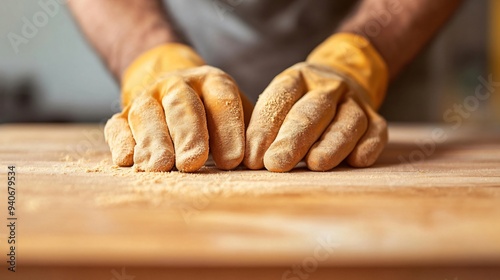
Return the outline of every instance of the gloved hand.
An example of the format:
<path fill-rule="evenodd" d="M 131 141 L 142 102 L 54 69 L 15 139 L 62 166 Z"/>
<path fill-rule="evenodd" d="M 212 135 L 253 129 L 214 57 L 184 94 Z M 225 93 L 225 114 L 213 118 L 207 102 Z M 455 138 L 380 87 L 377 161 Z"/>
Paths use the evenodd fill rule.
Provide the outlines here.
<path fill-rule="evenodd" d="M 124 109 L 109 120 L 105 127 L 105 138 L 110 147 L 114 163 L 119 166 L 134 166 L 137 171 L 170 171 L 175 165 L 178 170 L 185 172 L 194 172 L 204 165 L 209 155 L 209 147 L 217 167 L 221 169 L 232 169 L 238 166 L 243 159 L 245 146 L 245 119 L 243 107 L 249 117 L 253 106 L 240 92 L 234 80 L 220 69 L 204 65 L 204 61 L 188 46 L 174 43 L 170 43 L 155 48 L 143 54 L 128 67 L 123 77 L 121 98 Z"/>
<path fill-rule="evenodd" d="M 264 167 L 271 171 L 282 172 L 289 171 L 304 158 L 309 170 L 324 171 L 332 169 L 345 159 L 353 167 L 367 167 L 375 162 L 388 140 L 387 126 L 385 120 L 375 112 L 381 104 L 384 97 L 388 81 L 388 72 L 386 64 L 372 45 L 363 37 L 347 33 L 341 33 L 332 36 L 314 50 L 308 57 L 306 61 L 292 66 L 277 76 L 260 96 L 252 115 L 246 136 L 246 149 L 244 163 L 249 169 L 260 169 Z"/>

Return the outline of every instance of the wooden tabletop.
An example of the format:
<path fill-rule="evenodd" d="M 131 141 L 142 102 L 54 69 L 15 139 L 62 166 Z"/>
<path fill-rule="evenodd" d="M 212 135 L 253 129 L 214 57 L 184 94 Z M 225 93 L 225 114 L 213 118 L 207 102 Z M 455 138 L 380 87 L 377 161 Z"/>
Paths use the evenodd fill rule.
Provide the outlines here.
<path fill-rule="evenodd" d="M 119 168 L 112 165 L 108 148 L 104 142 L 101 125 L 39 125 L 0 125 L 0 240 L 1 280 L 5 276 L 15 279 L 49 279 L 49 275 L 69 275 L 79 270 L 79 275 L 93 267 L 96 279 L 120 279 L 119 275 L 131 274 L 139 278 L 144 273 L 169 268 L 171 273 L 185 269 L 182 275 L 211 275 L 216 267 L 220 279 L 230 271 L 257 273 L 257 267 L 278 279 L 317 279 L 331 268 L 348 273 L 352 267 L 363 268 L 370 275 L 376 275 L 378 268 L 414 268 L 425 267 L 438 272 L 444 267 L 438 279 L 484 279 L 477 276 L 500 276 L 500 243 L 500 130 L 491 128 L 438 128 L 431 126 L 390 125 L 390 143 L 374 167 L 357 170 L 344 165 L 329 172 L 311 172 L 300 166 L 289 173 L 271 173 L 267 171 L 250 171 L 243 168 L 231 172 L 217 170 L 210 162 L 197 173 L 137 173 L 131 168 Z M 7 166 L 16 166 L 17 273 L 8 272 L 6 264 L 8 249 L 7 212 Z M 473 276 L 468 273 L 478 267 L 485 268 Z M 304 275 L 292 271 L 297 265 Z M 59 268 L 49 271 L 43 268 Z"/>

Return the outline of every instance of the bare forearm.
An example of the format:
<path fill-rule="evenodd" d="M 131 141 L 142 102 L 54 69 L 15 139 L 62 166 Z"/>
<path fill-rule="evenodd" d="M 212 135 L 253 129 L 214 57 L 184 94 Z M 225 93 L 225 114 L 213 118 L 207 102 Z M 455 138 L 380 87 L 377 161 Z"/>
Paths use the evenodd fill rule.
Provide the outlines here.
<path fill-rule="evenodd" d="M 362 35 L 369 39 L 378 50 L 388 65 L 390 76 L 392 78 L 397 75 L 402 68 L 421 50 L 439 29 L 451 16 L 461 3 L 461 0 L 444 0 L 440 1 L 432 0 L 363 0 L 360 4 L 357 9 L 340 27 L 337 32 L 349 32 Z"/>
<path fill-rule="evenodd" d="M 101 0 L 97 1 L 93 0 L 80 0 L 76 1 L 69 1 L 70 8 L 84 33 L 105 62 L 111 72 L 119 79 L 127 66 L 139 55 L 143 52 L 156 46 L 168 42 L 173 42 L 179 40 L 172 28 L 161 2 L 156 0 Z"/>

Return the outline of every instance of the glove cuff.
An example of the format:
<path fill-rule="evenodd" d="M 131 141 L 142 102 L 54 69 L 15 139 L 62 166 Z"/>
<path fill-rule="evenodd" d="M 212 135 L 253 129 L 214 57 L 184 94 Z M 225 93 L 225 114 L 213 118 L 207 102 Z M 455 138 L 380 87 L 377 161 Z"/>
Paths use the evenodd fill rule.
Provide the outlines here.
<path fill-rule="evenodd" d="M 365 92 L 372 107 L 378 109 L 384 99 L 388 84 L 388 69 L 386 63 L 376 49 L 370 43 L 367 39 L 361 36 L 349 33 L 338 33 L 330 37 L 312 51 L 308 57 L 307 62 L 315 64 L 326 65 L 331 67 L 345 77 L 358 84 Z"/>
<path fill-rule="evenodd" d="M 186 45 L 177 43 L 167 43 L 154 48 L 143 53 L 130 64 L 125 71 L 122 78 L 122 105 L 125 106 L 140 93 L 147 89 L 155 83 L 158 76 L 164 73 L 184 69 L 201 66 L 205 64 L 204 60 L 190 47 Z"/>

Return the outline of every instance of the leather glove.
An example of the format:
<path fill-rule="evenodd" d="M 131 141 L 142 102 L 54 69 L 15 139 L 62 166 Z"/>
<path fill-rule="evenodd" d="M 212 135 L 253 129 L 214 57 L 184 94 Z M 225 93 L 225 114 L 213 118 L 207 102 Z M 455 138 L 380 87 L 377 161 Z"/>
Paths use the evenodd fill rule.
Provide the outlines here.
<path fill-rule="evenodd" d="M 205 65 L 204 61 L 188 46 L 175 43 L 169 43 L 150 50 L 138 57 L 124 72 L 121 95 L 123 111 L 113 116 L 105 125 L 105 138 L 111 150 L 113 161 L 118 166 L 134 166 L 137 171 L 170 171 L 175 166 L 179 171 L 194 172 L 205 164 L 210 150 L 217 167 L 221 169 L 232 169 L 238 166 L 243 159 L 245 146 L 245 120 L 243 106 L 247 115 L 251 114 L 252 105 L 240 92 L 234 80 L 227 74 L 219 69 Z"/>
<path fill-rule="evenodd" d="M 246 148 L 244 163 L 249 169 L 260 169 L 264 167 L 271 171 L 284 172 L 291 170 L 304 158 L 309 169 L 316 171 L 326 171 L 332 169 L 345 159 L 353 167 L 367 167 L 375 162 L 388 140 L 387 123 L 376 111 L 383 101 L 388 83 L 388 72 L 386 64 L 372 45 L 363 37 L 347 33 L 333 35 L 315 49 L 308 57 L 306 61 L 294 65 L 275 77 L 259 98 L 247 129 Z"/>

